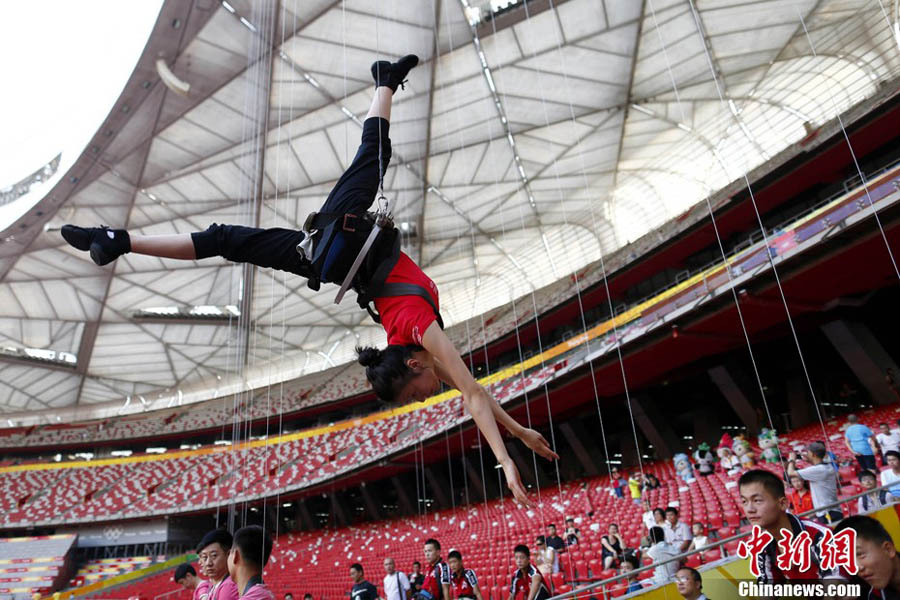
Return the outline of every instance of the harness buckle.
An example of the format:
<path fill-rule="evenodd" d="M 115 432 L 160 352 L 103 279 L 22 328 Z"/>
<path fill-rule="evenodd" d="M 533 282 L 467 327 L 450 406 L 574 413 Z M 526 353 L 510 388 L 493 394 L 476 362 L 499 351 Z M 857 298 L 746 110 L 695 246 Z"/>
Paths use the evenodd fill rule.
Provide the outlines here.
<path fill-rule="evenodd" d="M 358 215 L 348 213 L 344 215 L 342 227 L 343 231 L 352 232 L 356 232 L 356 228 L 348 225 L 348 218 L 356 219 Z"/>

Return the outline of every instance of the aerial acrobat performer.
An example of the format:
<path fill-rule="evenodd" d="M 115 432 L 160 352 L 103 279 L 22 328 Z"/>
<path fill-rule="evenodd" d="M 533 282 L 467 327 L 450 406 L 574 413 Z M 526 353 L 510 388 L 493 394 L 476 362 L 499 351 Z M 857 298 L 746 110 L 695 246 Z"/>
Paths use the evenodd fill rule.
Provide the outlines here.
<path fill-rule="evenodd" d="M 179 234 L 143 235 L 106 227 L 85 228 L 69 224 L 62 226 L 61 236 L 76 249 L 89 252 L 92 260 L 102 267 L 127 252 L 166 258 L 190 260 L 219 256 L 232 261 L 282 270 L 303 276 L 311 289 L 318 290 L 321 283 L 351 282 L 360 303 L 386 330 L 388 345 L 385 349 L 357 347 L 358 360 L 378 397 L 387 402 L 423 401 L 440 390 L 442 381 L 460 391 L 466 407 L 502 467 L 515 500 L 531 506 L 516 467 L 501 438 L 498 423 L 540 455 L 549 459 L 559 459 L 541 434 L 515 421 L 475 379 L 443 329 L 436 284 L 400 249 L 399 235 L 386 214 L 366 212 L 374 204 L 391 156 L 391 144 L 388 135 L 392 98 L 410 70 L 418 64 L 418 56 L 408 55 L 395 62 L 377 61 L 370 67 L 377 87 L 363 127 L 361 144 L 354 159 L 333 188 L 319 212 L 310 215 L 301 231 L 279 228 L 264 229 L 215 223 L 203 231 Z M 373 302 L 377 313 L 368 305 Z"/>

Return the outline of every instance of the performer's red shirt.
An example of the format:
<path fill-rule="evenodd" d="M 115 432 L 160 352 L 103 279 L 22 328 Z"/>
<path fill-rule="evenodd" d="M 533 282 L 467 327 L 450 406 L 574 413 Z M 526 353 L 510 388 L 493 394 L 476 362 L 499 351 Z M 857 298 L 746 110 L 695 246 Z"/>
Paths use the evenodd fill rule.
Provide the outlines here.
<path fill-rule="evenodd" d="M 388 345 L 422 345 L 422 338 L 427 328 L 437 318 L 434 310 L 425 299 L 417 296 L 397 296 L 393 297 L 378 297 L 374 298 L 375 308 L 381 317 L 383 326 L 387 334 Z M 405 253 L 401 252 L 396 264 L 387 277 L 386 283 L 411 283 L 424 288 L 432 297 L 436 307 L 439 309 L 438 289 L 433 281 Z"/>

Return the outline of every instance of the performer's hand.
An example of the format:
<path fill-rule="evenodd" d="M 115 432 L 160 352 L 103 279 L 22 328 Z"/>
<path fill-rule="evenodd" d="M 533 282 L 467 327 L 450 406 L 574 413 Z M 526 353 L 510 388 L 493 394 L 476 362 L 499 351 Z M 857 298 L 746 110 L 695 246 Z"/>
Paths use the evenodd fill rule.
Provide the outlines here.
<path fill-rule="evenodd" d="M 519 437 L 522 442 L 532 450 L 541 456 L 547 459 L 557 459 L 560 457 L 550 447 L 549 443 L 546 440 L 540 433 L 532 429 L 525 428 Z"/>
<path fill-rule="evenodd" d="M 507 480 L 507 484 L 515 499 L 519 504 L 527 508 L 533 508 L 534 504 L 528 497 L 525 489 L 521 481 L 518 470 L 514 462 L 510 457 L 500 462 Z"/>

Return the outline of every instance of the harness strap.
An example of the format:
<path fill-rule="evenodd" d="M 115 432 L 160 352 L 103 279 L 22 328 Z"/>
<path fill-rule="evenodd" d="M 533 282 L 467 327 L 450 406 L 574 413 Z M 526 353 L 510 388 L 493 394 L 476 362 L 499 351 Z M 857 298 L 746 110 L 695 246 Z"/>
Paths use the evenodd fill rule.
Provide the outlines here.
<path fill-rule="evenodd" d="M 351 286 L 361 265 L 366 259 L 372 247 L 382 230 L 380 224 L 376 224 L 372 229 L 358 254 L 347 272 L 341 285 L 339 291 L 334 300 L 335 304 L 339 304 L 346 292 Z"/>
<path fill-rule="evenodd" d="M 323 213 L 313 212 L 308 215 L 303 228 L 307 231 L 323 230 L 336 221 L 343 220 L 339 227 L 343 230 L 350 232 L 355 232 L 358 220 L 365 216 L 351 213 Z"/>
<path fill-rule="evenodd" d="M 439 326 L 443 329 L 444 325 L 442 318 L 432 297 L 424 287 L 415 284 L 405 283 L 385 283 L 377 295 L 379 297 L 413 296 L 417 296 L 425 299 L 434 311 Z M 379 323 L 381 322 L 380 317 L 373 312 L 367 304 L 366 307 L 372 317 Z"/>

